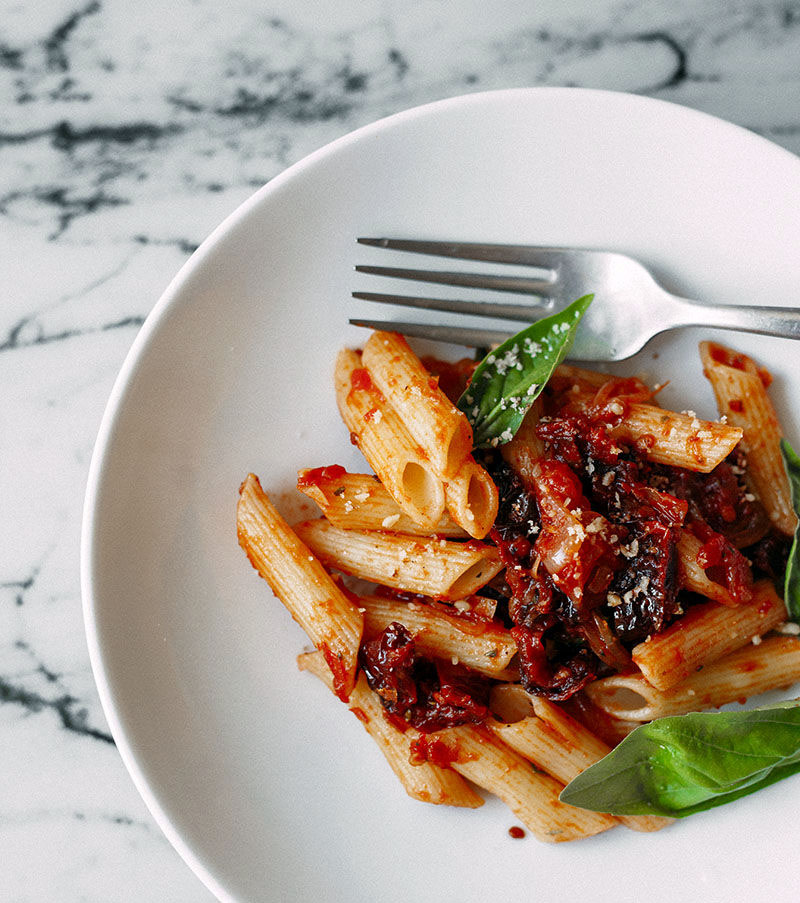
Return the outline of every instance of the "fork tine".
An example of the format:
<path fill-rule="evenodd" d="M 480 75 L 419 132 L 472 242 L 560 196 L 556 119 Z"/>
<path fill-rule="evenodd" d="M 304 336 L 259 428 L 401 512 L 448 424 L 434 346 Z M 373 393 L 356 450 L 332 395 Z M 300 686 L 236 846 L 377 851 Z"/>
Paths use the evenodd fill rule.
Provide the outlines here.
<path fill-rule="evenodd" d="M 463 243 L 382 238 L 358 237 L 357 241 L 361 244 L 380 248 L 454 258 L 526 265 L 556 271 L 567 249 L 507 244 Z"/>
<path fill-rule="evenodd" d="M 409 336 L 479 348 L 490 347 L 501 343 L 515 333 L 498 330 L 428 324 L 412 323 L 396 321 L 380 321 L 360 319 L 350 319 L 350 324 L 377 330 L 396 332 Z"/>
<path fill-rule="evenodd" d="M 497 291 L 536 295 L 546 297 L 555 285 L 552 279 L 540 279 L 528 277 L 465 273 L 446 271 L 435 271 L 367 265 L 358 265 L 354 269 L 360 273 L 455 286 L 478 288 Z"/>
<path fill-rule="evenodd" d="M 419 297 L 356 291 L 351 294 L 353 298 L 363 300 L 415 308 L 442 311 L 526 322 L 541 318 L 549 312 L 550 305 L 533 303 L 527 304 L 506 304 L 502 303 Z"/>

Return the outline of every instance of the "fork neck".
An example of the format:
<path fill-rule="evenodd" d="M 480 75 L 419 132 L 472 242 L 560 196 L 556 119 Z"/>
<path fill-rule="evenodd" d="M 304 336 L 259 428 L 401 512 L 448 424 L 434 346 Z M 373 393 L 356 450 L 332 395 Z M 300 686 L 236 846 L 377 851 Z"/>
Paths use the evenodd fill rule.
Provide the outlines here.
<path fill-rule="evenodd" d="M 730 305 L 709 305 L 683 298 L 675 297 L 676 307 L 675 315 L 676 325 L 713 327 L 722 329 L 744 331 L 758 334 L 789 338 L 800 339 L 800 309 L 781 307 Z"/>

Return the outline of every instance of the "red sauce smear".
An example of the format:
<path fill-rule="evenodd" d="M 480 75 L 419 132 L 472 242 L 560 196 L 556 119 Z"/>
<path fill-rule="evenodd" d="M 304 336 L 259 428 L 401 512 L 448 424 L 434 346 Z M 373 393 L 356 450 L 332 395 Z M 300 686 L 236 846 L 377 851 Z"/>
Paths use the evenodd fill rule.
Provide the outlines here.
<path fill-rule="evenodd" d="M 335 695 L 342 701 L 347 702 L 349 695 L 347 691 L 347 681 L 348 675 L 347 670 L 341 658 L 329 648 L 326 644 L 322 644 L 320 649 L 333 676 L 333 687 Z"/>
<path fill-rule="evenodd" d="M 297 488 L 301 490 L 305 488 L 313 487 L 340 480 L 346 473 L 345 467 L 335 464 L 311 469 L 306 471 L 299 476 L 297 482 Z"/>
<path fill-rule="evenodd" d="M 352 372 L 350 377 L 351 385 L 354 389 L 366 391 L 370 391 L 373 389 L 374 385 L 370 375 L 367 369 L 362 367 L 363 368 L 355 368 Z"/>
<path fill-rule="evenodd" d="M 457 743 L 432 734 L 423 734 L 410 744 L 410 761 L 414 764 L 421 764 L 427 761 L 440 767 L 448 767 L 459 759 L 459 752 Z"/>

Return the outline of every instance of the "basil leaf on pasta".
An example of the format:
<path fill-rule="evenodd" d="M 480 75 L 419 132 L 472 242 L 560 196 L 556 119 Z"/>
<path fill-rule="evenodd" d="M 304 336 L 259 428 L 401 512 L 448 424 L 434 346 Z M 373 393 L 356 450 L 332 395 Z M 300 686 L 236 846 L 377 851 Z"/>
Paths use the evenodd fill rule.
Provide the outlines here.
<path fill-rule="evenodd" d="M 796 622 L 800 622 L 800 458 L 786 439 L 781 439 L 780 448 L 790 485 L 793 509 L 798 516 L 798 524 L 796 528 L 787 563 L 784 586 L 784 598 L 789 618 Z"/>
<path fill-rule="evenodd" d="M 469 385 L 458 401 L 458 407 L 465 413 L 473 428 L 473 439 L 475 447 L 495 446 L 509 442 L 519 428 L 526 413 L 572 345 L 578 324 L 594 296 L 588 294 L 578 299 L 562 311 L 536 322 L 509 339 L 487 355 L 476 369 Z"/>
<path fill-rule="evenodd" d="M 608 755 L 587 769 L 566 786 L 560 796 L 561 801 L 582 808 L 619 815 L 649 814 L 680 818 L 730 802 L 800 771 L 800 699 L 750 711 L 697 713 L 662 718 L 637 728 Z"/>

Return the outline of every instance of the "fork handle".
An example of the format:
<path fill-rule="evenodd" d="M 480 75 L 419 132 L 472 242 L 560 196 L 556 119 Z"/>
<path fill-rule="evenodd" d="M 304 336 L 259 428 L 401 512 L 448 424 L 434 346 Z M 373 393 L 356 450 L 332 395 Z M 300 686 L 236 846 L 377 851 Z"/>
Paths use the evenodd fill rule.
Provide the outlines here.
<path fill-rule="evenodd" d="M 741 331 L 786 338 L 800 339 L 800 309 L 781 307 L 770 307 L 727 305 L 707 305 L 685 299 L 680 299 L 684 304 L 687 318 L 683 325 L 702 326 Z"/>

